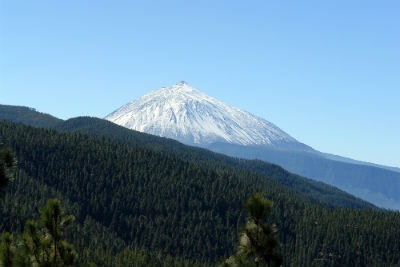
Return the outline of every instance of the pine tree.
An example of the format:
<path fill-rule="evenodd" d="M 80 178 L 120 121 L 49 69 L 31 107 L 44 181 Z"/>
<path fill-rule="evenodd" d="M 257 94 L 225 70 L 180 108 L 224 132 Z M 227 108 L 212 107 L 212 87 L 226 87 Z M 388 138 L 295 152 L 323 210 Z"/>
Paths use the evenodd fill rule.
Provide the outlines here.
<path fill-rule="evenodd" d="M 280 254 L 280 245 L 275 236 L 276 230 L 276 226 L 265 223 L 265 217 L 269 214 L 272 207 L 272 202 L 266 199 L 260 194 L 255 194 L 246 201 L 246 209 L 248 213 L 247 223 L 246 224 L 240 235 L 239 245 L 235 254 L 225 261 L 222 266 L 238 267 L 241 266 L 252 266 L 256 267 L 267 266 L 281 266 L 283 261 L 282 257 Z"/>
<path fill-rule="evenodd" d="M 13 178 L 13 172 L 15 168 L 16 164 L 16 161 L 14 156 L 10 149 L 2 149 L 0 152 L 0 189 L 1 189 L 7 185 Z"/>
<path fill-rule="evenodd" d="M 0 245 L 0 266 L 26 266 L 49 267 L 56 267 L 73 266 L 76 259 L 76 253 L 72 245 L 62 239 L 64 228 L 74 221 L 74 216 L 70 215 L 64 216 L 63 210 L 58 199 L 50 199 L 41 211 L 41 219 L 39 224 L 32 220 L 28 220 L 26 224 L 24 234 L 15 240 L 11 234 L 5 233 L 2 236 L 2 241 Z"/>
<path fill-rule="evenodd" d="M 12 235 L 10 233 L 4 232 L 6 233 L 2 233 L 1 237 L 0 250 L 0 265 L 1 267 L 6 266 L 12 266 L 12 261 L 14 257 L 15 249 Z"/>

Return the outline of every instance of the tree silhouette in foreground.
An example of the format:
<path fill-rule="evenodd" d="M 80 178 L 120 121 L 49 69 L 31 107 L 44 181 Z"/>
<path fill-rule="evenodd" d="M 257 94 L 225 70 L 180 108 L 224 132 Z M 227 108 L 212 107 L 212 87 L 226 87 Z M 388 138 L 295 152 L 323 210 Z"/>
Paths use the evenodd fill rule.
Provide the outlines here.
<path fill-rule="evenodd" d="M 20 236 L 8 233 L 2 233 L 0 248 L 0 266 L 31 266 L 46 267 L 73 266 L 77 255 L 72 245 L 63 240 L 63 229 L 74 221 L 74 215 L 68 215 L 64 216 L 59 199 L 50 199 L 41 211 L 41 218 L 39 224 L 32 220 L 28 220 L 26 224 L 24 233 Z"/>
<path fill-rule="evenodd" d="M 282 266 L 283 260 L 280 251 L 280 246 L 279 242 L 275 236 L 276 230 L 275 226 L 265 223 L 265 217 L 269 214 L 272 207 L 272 202 L 266 199 L 260 194 L 255 194 L 248 199 L 245 204 L 248 215 L 247 222 L 240 234 L 240 238 L 239 245 L 235 254 L 228 258 L 221 266 L 239 267 L 244 266 L 248 267 L 252 266 L 256 267 L 267 266 Z"/>

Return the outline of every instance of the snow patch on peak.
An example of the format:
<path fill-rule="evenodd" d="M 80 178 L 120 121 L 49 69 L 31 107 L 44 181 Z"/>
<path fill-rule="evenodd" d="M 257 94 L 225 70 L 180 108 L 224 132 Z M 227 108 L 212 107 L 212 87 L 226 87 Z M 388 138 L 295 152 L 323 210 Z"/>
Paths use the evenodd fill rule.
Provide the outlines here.
<path fill-rule="evenodd" d="M 172 138 L 187 144 L 202 146 L 218 142 L 237 144 L 242 145 L 287 147 L 292 145 L 299 146 L 300 143 L 273 124 L 265 120 L 215 99 L 181 81 L 171 86 L 162 88 L 151 92 L 138 99 L 126 104 L 109 115 L 105 119 L 130 129 L 164 137 Z"/>

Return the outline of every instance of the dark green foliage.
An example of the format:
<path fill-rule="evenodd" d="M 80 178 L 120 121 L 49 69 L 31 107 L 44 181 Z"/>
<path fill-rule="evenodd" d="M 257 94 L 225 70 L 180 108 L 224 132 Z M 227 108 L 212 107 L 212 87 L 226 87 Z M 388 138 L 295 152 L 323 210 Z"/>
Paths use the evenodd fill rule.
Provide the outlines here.
<path fill-rule="evenodd" d="M 323 203 L 334 207 L 371 208 L 372 205 L 338 189 L 331 186 L 295 175 L 286 171 L 279 166 L 260 161 L 252 161 L 232 158 L 194 147 L 189 147 L 171 139 L 160 138 L 155 136 L 130 130 L 105 120 L 89 117 L 79 117 L 63 121 L 46 114 L 38 112 L 31 108 L 24 107 L 0 105 L 0 119 L 21 123 L 37 127 L 43 127 L 52 128 L 68 132 L 78 132 L 92 135 L 103 138 L 110 138 L 124 145 L 139 147 L 156 151 L 181 158 L 188 158 L 206 165 L 210 168 L 214 168 L 214 160 L 219 164 L 226 164 L 232 166 L 240 166 L 278 180 L 282 183 L 311 199 L 317 203 Z"/>
<path fill-rule="evenodd" d="M 64 216 L 60 203 L 59 199 L 49 199 L 45 207 L 41 211 L 41 215 L 40 224 L 44 229 L 40 232 L 44 232 L 43 238 L 49 240 L 48 248 L 50 251 L 49 256 L 50 254 L 49 261 L 52 266 L 68 266 L 73 264 L 76 257 L 75 255 L 76 253 L 71 245 L 62 239 L 63 237 L 63 232 L 64 228 L 72 223 L 75 219 L 73 215 Z M 28 236 L 33 240 L 36 234 L 29 234 Z M 33 230 L 28 232 L 30 233 L 35 231 Z"/>
<path fill-rule="evenodd" d="M 13 177 L 13 173 L 16 165 L 16 161 L 15 157 L 10 149 L 1 149 L 0 152 L 0 190 L 12 181 Z"/>
<path fill-rule="evenodd" d="M 15 248 L 13 240 L 13 236 L 9 233 L 5 232 L 0 237 L 0 266 L 12 266 L 13 259 L 15 255 Z"/>
<path fill-rule="evenodd" d="M 270 213 L 272 206 L 272 202 L 264 198 L 261 194 L 258 193 L 253 195 L 247 200 L 245 204 L 246 210 L 248 213 L 249 220 L 255 222 L 256 224 L 260 224 L 265 220 L 266 216 Z"/>
<path fill-rule="evenodd" d="M 24 233 L 15 237 L 8 233 L 2 234 L 0 248 L 0 266 L 16 266 L 51 267 L 74 266 L 76 258 L 76 253 L 72 245 L 62 239 L 64 227 L 68 226 L 75 218 L 71 215 L 63 216 L 63 212 L 58 199 L 50 199 L 41 211 L 40 228 L 36 221 L 30 219 L 26 223 Z"/>
<path fill-rule="evenodd" d="M 35 215 L 37 210 L 49 198 L 59 198 L 65 207 L 66 212 L 76 214 L 76 223 L 65 230 L 65 240 L 74 245 L 79 255 L 80 265 L 85 266 L 92 262 L 99 266 L 132 266 L 139 261 L 141 266 L 168 266 L 201 266 L 210 266 L 233 253 L 239 225 L 243 224 L 245 217 L 242 211 L 242 204 L 249 195 L 260 192 L 275 203 L 269 218 L 278 225 L 277 231 L 286 266 L 393 266 L 400 264 L 400 213 L 377 210 L 356 210 L 333 208 L 333 205 L 287 186 L 285 182 L 296 181 L 295 175 L 284 180 L 263 175 L 265 170 L 247 167 L 243 162 L 194 148 L 187 148 L 177 143 L 176 147 L 160 138 L 148 137 L 158 141 L 153 144 L 139 134 L 135 145 L 133 136 L 126 136 L 126 140 L 101 134 L 63 133 L 48 129 L 39 129 L 8 123 L 0 123 L 0 134 L 15 153 L 19 161 L 19 170 L 14 183 L 7 187 L 5 196 L 0 207 L 0 231 L 22 232 L 24 222 Z M 354 198 L 338 194 L 343 197 L 339 206 L 363 208 L 372 207 Z M 322 197 L 324 191 L 316 185 Z M 276 169 L 272 172 L 280 173 L 282 169 Z"/>
<path fill-rule="evenodd" d="M 334 207 L 359 208 L 373 208 L 373 205 L 359 199 L 332 186 L 293 174 L 276 165 L 257 160 L 249 160 L 237 159 L 214 153 L 204 149 L 186 146 L 174 140 L 156 137 L 151 135 L 130 130 L 110 122 L 101 119 L 88 117 L 79 117 L 68 120 L 61 124 L 57 125 L 56 129 L 69 132 L 77 132 L 92 135 L 103 138 L 112 139 L 124 145 L 137 147 L 154 151 L 184 159 L 188 158 L 210 168 L 216 168 L 221 164 L 230 166 L 244 168 L 275 179 L 295 190 L 306 197 L 317 203 L 322 203 Z"/>
<path fill-rule="evenodd" d="M 271 266 L 278 267 L 282 265 L 283 261 L 280 251 L 280 245 L 275 235 L 277 231 L 275 226 L 265 223 L 266 217 L 270 212 L 272 207 L 272 202 L 266 199 L 260 194 L 253 194 L 246 202 L 246 209 L 248 213 L 247 221 L 240 235 L 240 242 L 235 254 L 228 258 L 222 266 L 233 267 L 248 267 L 252 266 L 257 267 L 266 266 Z"/>
<path fill-rule="evenodd" d="M 54 127 L 58 124 L 63 122 L 62 120 L 54 117 L 48 114 L 43 113 L 39 112 L 32 108 L 20 106 L 2 105 L 0 103 L 0 120 L 10 121 L 15 123 L 19 123 L 36 127 Z"/>

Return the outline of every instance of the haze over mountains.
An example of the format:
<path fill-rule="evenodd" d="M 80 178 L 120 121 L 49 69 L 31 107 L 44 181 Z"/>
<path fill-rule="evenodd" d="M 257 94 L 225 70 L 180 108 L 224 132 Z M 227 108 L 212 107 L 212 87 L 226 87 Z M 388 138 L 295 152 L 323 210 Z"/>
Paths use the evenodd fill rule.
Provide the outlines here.
<path fill-rule="evenodd" d="M 190 86 L 184 81 L 177 84 L 154 91 L 121 107 L 107 116 L 106 119 L 127 128 L 159 136 L 175 139 L 185 144 L 198 146 L 229 155 L 238 157 L 263 160 L 277 164 L 295 173 L 336 186 L 344 190 L 379 206 L 391 209 L 400 209 L 400 173 L 398 169 L 354 160 L 317 151 L 295 139 L 275 125 L 268 121 L 217 100 Z"/>

